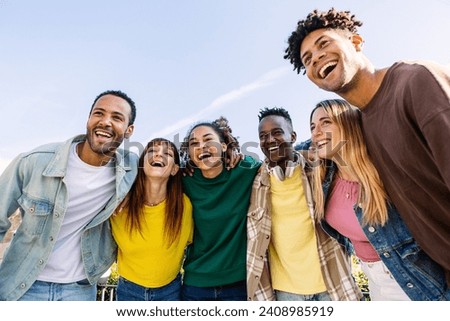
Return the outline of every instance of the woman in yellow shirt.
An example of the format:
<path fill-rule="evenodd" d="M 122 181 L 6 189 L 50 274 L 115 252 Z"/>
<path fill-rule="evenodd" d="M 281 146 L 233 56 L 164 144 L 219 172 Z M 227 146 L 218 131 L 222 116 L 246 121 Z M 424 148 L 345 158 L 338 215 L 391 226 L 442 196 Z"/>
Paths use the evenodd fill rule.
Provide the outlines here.
<path fill-rule="evenodd" d="M 192 242 L 193 227 L 192 214 L 192 206 L 188 198 L 183 192 L 180 168 L 180 159 L 176 146 L 166 139 L 158 138 L 150 141 L 140 157 L 138 174 L 124 204 L 111 219 L 112 233 L 118 245 L 118 271 L 120 276 L 117 291 L 117 301 L 175 301 L 180 300 L 181 282 L 180 272 L 184 256 L 184 251 L 187 245 Z"/>

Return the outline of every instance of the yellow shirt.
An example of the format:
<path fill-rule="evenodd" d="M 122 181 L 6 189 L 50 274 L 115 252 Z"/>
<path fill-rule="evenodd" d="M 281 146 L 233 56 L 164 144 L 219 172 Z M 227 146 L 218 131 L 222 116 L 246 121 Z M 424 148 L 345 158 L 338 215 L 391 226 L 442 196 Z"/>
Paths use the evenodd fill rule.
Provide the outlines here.
<path fill-rule="evenodd" d="M 118 273 L 126 279 L 144 287 L 152 288 L 159 287 L 169 284 L 177 275 L 180 271 L 184 256 L 184 251 L 187 245 L 192 242 L 193 230 L 192 207 L 191 203 L 188 197 L 184 194 L 184 210 L 180 237 L 169 247 L 167 247 L 167 242 L 164 236 L 165 201 L 153 207 L 147 206 L 144 207 L 145 219 L 141 221 L 142 227 L 142 235 L 137 231 L 133 231 L 131 237 L 125 226 L 127 211 L 124 210 L 111 218 L 112 232 L 115 239 L 118 245 Z"/>
<path fill-rule="evenodd" d="M 327 290 L 322 276 L 314 227 L 307 204 L 301 179 L 300 166 L 296 166 L 292 177 L 288 177 L 283 181 L 279 181 L 275 176 L 270 176 L 272 209 L 271 214 L 272 219 L 271 242 L 269 246 L 269 259 L 273 289 L 293 293 L 306 295 L 320 293 Z"/>

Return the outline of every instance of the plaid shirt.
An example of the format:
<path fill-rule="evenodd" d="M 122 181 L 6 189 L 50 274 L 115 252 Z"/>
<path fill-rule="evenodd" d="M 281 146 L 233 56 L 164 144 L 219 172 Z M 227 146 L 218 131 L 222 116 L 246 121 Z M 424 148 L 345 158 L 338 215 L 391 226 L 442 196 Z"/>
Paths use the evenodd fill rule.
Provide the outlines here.
<path fill-rule="evenodd" d="M 270 180 L 267 165 L 264 164 L 255 178 L 252 188 L 252 193 L 247 222 L 247 292 L 248 300 L 276 300 L 271 283 L 268 258 L 268 251 L 271 235 L 271 212 Z M 315 231 L 320 262 L 323 277 L 328 293 L 332 300 L 360 300 L 362 295 L 351 273 L 351 262 L 337 241 L 326 234 L 316 222 Z M 311 188 L 305 172 L 305 160 L 299 153 L 297 162 L 303 169 L 301 173 L 304 191 L 311 218 L 315 222 L 314 217 L 313 201 Z"/>

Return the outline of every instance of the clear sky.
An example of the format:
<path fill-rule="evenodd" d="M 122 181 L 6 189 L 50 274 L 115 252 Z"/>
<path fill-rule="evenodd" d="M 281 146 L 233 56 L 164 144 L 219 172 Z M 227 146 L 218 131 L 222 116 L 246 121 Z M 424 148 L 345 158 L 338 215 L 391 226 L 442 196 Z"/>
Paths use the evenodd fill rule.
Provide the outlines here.
<path fill-rule="evenodd" d="M 223 115 L 228 118 L 235 134 L 248 153 L 260 154 L 257 139 L 258 111 L 264 107 L 284 107 L 291 113 L 299 141 L 309 138 L 309 112 L 318 101 L 335 96 L 317 88 L 302 75 L 298 75 L 283 57 L 287 39 L 299 20 L 316 8 L 326 10 L 333 6 L 340 10 L 350 10 L 365 24 L 358 30 L 365 39 L 365 53 L 377 67 L 385 67 L 400 59 L 428 59 L 450 65 L 450 0 L 366 0 L 333 1 L 267 0 L 202 0 L 178 1 L 154 0 L 50 1 L 0 0 L 0 173 L 9 161 L 18 154 L 45 143 L 64 140 L 84 132 L 90 107 L 97 94 L 111 88 L 125 91 L 137 103 L 137 116 L 135 132 L 131 139 L 131 143 L 142 144 L 158 135 L 179 141 L 193 123 L 202 120 L 211 120 Z"/>

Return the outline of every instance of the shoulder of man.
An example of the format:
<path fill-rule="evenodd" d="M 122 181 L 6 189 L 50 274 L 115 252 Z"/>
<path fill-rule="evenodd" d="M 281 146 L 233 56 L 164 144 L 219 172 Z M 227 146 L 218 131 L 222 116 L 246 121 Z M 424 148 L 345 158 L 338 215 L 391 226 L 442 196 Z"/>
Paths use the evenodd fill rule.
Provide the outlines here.
<path fill-rule="evenodd" d="M 251 169 L 256 169 L 260 167 L 262 163 L 261 160 L 260 160 L 248 155 L 245 155 L 243 159 L 240 161 L 238 166 L 241 167 Z"/>
<path fill-rule="evenodd" d="M 37 147 L 29 151 L 21 153 L 20 156 L 22 157 L 26 157 L 30 156 L 34 154 L 54 154 L 59 152 L 65 149 L 66 151 L 64 152 L 68 152 L 70 145 L 74 142 L 80 142 L 84 140 L 85 140 L 86 135 L 82 134 L 70 138 L 65 141 L 55 142 L 44 144 Z"/>
<path fill-rule="evenodd" d="M 20 157 L 24 158 L 28 157 L 32 155 L 41 154 L 53 154 L 59 150 L 59 148 L 64 144 L 61 142 L 57 142 L 53 143 L 50 143 L 38 146 L 31 150 L 26 152 L 21 152 Z"/>
<path fill-rule="evenodd" d="M 450 65 L 445 65 L 429 60 L 420 60 L 408 61 L 400 61 L 394 64 L 391 68 L 397 70 L 397 72 L 403 72 L 408 74 L 409 81 L 414 81 L 414 79 L 421 79 L 422 82 L 424 77 L 433 77 L 437 82 L 445 93 L 450 99 Z"/>
<path fill-rule="evenodd" d="M 294 148 L 297 151 L 308 150 L 310 148 L 312 141 L 311 143 L 311 139 L 308 139 L 308 140 L 301 142 L 295 145 Z"/>
<path fill-rule="evenodd" d="M 116 154 L 119 155 L 119 156 L 123 162 L 124 167 L 129 167 L 133 168 L 138 166 L 139 158 L 139 156 L 134 152 L 127 149 L 118 148 L 116 151 Z"/>
<path fill-rule="evenodd" d="M 450 77 L 450 65 L 439 64 L 439 63 L 429 60 L 403 60 L 395 63 L 389 68 L 398 70 L 396 71 L 401 71 L 411 73 L 419 73 L 428 71 L 435 76 L 442 77 L 446 77 L 446 78 Z"/>

